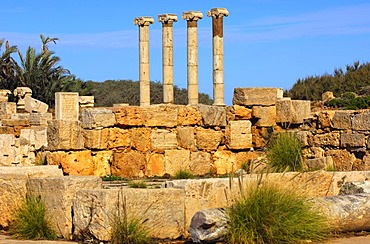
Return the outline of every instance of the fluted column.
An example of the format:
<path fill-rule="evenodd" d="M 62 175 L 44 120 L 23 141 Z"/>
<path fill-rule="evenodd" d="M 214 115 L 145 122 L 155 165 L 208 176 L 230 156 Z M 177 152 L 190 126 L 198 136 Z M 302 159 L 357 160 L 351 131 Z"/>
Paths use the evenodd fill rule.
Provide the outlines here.
<path fill-rule="evenodd" d="M 187 12 L 183 12 L 182 18 L 187 21 L 187 43 L 188 47 L 187 48 L 187 75 L 188 97 L 188 104 L 193 105 L 198 104 L 198 40 L 197 21 L 203 18 L 203 14 L 198 11 L 189 11 Z"/>
<path fill-rule="evenodd" d="M 145 106 L 150 105 L 150 76 L 149 53 L 149 25 L 155 22 L 152 17 L 138 17 L 134 19 L 134 24 L 139 26 L 139 31 L 139 69 L 140 91 L 140 106 Z"/>
<path fill-rule="evenodd" d="M 212 17 L 213 41 L 213 89 L 214 105 L 219 106 L 225 106 L 224 95 L 224 61 L 223 38 L 223 17 L 229 14 L 227 9 L 223 8 L 212 8 L 207 14 L 208 17 Z"/>
<path fill-rule="evenodd" d="M 162 14 L 158 16 L 158 21 L 162 23 L 162 41 L 163 45 L 162 49 L 163 77 L 163 102 L 167 104 L 168 103 L 174 103 L 174 92 L 173 69 L 173 22 L 177 22 L 178 18 L 176 14 Z"/>

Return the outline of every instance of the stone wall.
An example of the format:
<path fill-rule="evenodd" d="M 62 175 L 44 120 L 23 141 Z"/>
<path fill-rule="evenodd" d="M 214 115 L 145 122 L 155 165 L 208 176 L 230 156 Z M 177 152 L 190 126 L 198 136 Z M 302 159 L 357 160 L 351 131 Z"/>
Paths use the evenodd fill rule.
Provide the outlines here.
<path fill-rule="evenodd" d="M 369 146 L 370 114 L 369 110 L 349 111 L 322 110 L 318 112 L 311 112 L 310 102 L 284 98 L 282 89 L 274 88 L 235 88 L 233 106 L 228 107 L 201 105 L 175 105 L 127 106 L 103 108 L 89 107 L 78 107 L 78 94 L 58 93 L 61 98 L 60 107 L 56 108 L 59 119 L 54 119 L 51 113 L 18 113 L 15 103 L 0 102 L 0 166 L 21 165 L 31 165 L 46 162 L 51 165 L 60 165 L 66 175 L 93 175 L 102 176 L 111 174 L 124 177 L 146 177 L 172 175 L 177 171 L 187 169 L 198 175 L 204 175 L 209 173 L 223 174 L 239 169 L 243 164 L 263 158 L 263 152 L 273 133 L 285 130 L 294 130 L 303 141 L 306 163 L 309 168 L 320 169 L 334 166 L 336 170 L 367 170 L 370 157 L 367 150 Z M 73 98 L 73 103 L 69 102 L 69 96 Z"/>

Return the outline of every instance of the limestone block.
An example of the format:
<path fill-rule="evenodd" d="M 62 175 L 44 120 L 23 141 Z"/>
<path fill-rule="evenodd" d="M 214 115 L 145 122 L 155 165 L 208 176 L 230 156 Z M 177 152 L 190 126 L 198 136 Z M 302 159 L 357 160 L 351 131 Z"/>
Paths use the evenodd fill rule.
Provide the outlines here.
<path fill-rule="evenodd" d="M 25 106 L 24 108 L 27 112 L 32 113 L 36 112 L 37 113 L 45 113 L 48 111 L 48 107 L 50 107 L 45 103 L 43 102 L 38 100 L 31 97 L 26 97 L 25 100 Z"/>
<path fill-rule="evenodd" d="M 356 157 L 352 154 L 346 150 L 327 150 L 325 154 L 325 156 L 331 156 L 333 159 L 335 171 L 351 171 L 354 163 L 356 159 Z"/>
<path fill-rule="evenodd" d="M 14 135 L 10 134 L 0 134 L 0 166 L 9 166 L 13 164 L 15 160 L 16 153 L 15 148 L 16 139 Z"/>
<path fill-rule="evenodd" d="M 150 177 L 155 176 L 162 176 L 166 173 L 165 170 L 165 159 L 164 154 L 154 153 L 150 153 L 152 154 L 146 154 L 146 162 L 147 160 L 145 175 L 146 176 Z"/>
<path fill-rule="evenodd" d="M 214 153 L 213 158 L 215 168 L 218 175 L 223 175 L 228 173 L 233 172 L 237 169 L 236 166 L 236 156 L 234 152 L 228 151 L 219 150 Z"/>
<path fill-rule="evenodd" d="M 309 146 L 309 143 L 310 131 L 297 131 L 296 134 L 297 137 L 300 141 L 303 147 L 305 147 Z"/>
<path fill-rule="evenodd" d="M 226 108 L 217 106 L 205 105 L 199 104 L 197 106 L 202 116 L 203 125 L 206 126 L 216 126 L 225 127 L 226 125 Z"/>
<path fill-rule="evenodd" d="M 0 116 L 8 115 L 13 114 L 17 113 L 16 112 L 16 103 L 12 102 L 0 102 Z"/>
<path fill-rule="evenodd" d="M 73 204 L 74 214 L 73 222 L 75 227 L 74 232 L 75 236 L 83 236 L 84 233 L 95 239 L 102 241 L 106 241 L 110 240 L 111 228 L 111 221 L 119 212 L 123 213 L 124 209 L 123 205 L 125 202 L 125 207 L 128 214 L 128 218 L 138 218 L 141 220 L 146 220 L 145 224 L 150 231 L 150 235 L 154 238 L 167 239 L 176 239 L 184 235 L 185 229 L 184 223 L 185 218 L 184 211 L 184 192 L 180 189 L 133 189 L 127 188 L 125 189 L 84 190 L 77 192 L 76 197 Z"/>
<path fill-rule="evenodd" d="M 193 106 L 189 105 L 187 106 L 179 106 L 178 109 L 178 125 L 182 126 L 195 125 L 201 125 L 202 121 L 202 115 L 197 106 Z"/>
<path fill-rule="evenodd" d="M 318 112 L 318 116 L 317 114 L 318 120 L 318 128 L 330 128 L 332 126 L 332 122 L 334 115 L 335 117 L 336 111 L 332 111 L 328 110 L 330 111 L 324 111 Z"/>
<path fill-rule="evenodd" d="M 296 100 L 278 100 L 276 103 L 276 122 L 281 123 L 286 123 L 299 124 L 303 123 L 305 119 L 311 118 L 311 112 L 310 101 Z"/>
<path fill-rule="evenodd" d="M 107 176 L 111 175 L 110 162 L 111 157 L 113 153 L 113 151 L 99 151 L 95 152 L 92 152 L 92 159 L 94 167 L 93 171 L 93 175 L 101 177 L 103 176 Z"/>
<path fill-rule="evenodd" d="M 165 172 L 171 175 L 175 175 L 179 170 L 189 170 L 190 168 L 190 151 L 186 150 L 166 150 L 165 153 Z"/>
<path fill-rule="evenodd" d="M 31 113 L 29 116 L 29 122 L 31 126 L 46 126 L 48 125 L 48 121 L 52 120 L 52 113 Z"/>
<path fill-rule="evenodd" d="M 52 151 L 61 150 L 74 150 L 83 149 L 84 147 L 83 139 L 83 135 L 81 127 L 81 123 L 79 121 L 67 120 L 52 120 L 48 122 L 47 134 L 48 138 L 48 150 Z"/>
<path fill-rule="evenodd" d="M 356 181 L 352 182 L 348 182 L 344 183 L 340 189 L 339 195 L 352 195 L 360 193 L 365 193 L 369 194 L 370 192 L 370 186 L 369 181 Z"/>
<path fill-rule="evenodd" d="M 116 120 L 116 124 L 119 126 L 139 126 L 143 125 L 142 109 L 140 107 L 136 106 L 124 106 L 122 107 L 116 107 L 110 108 L 113 112 L 115 115 Z"/>
<path fill-rule="evenodd" d="M 99 129 L 89 130 L 87 129 L 83 130 L 84 143 L 84 147 L 88 149 L 106 149 L 108 148 L 109 138 L 109 128 L 105 128 L 103 129 Z"/>
<path fill-rule="evenodd" d="M 58 236 L 71 240 L 72 238 L 72 230 L 73 226 L 72 223 L 73 213 L 72 215 L 73 200 L 79 190 L 86 189 L 93 189 L 97 190 L 102 188 L 101 178 L 93 176 L 77 177 L 65 177 L 43 178 L 38 178 L 30 179 L 27 185 L 28 193 L 41 196 L 45 203 L 47 211 L 47 216 L 50 220 L 52 227 L 57 233 Z"/>
<path fill-rule="evenodd" d="M 365 112 L 353 115 L 352 120 L 352 130 L 360 131 L 364 130 L 366 131 L 370 130 L 370 111 L 367 111 Z"/>
<path fill-rule="evenodd" d="M 252 118 L 252 109 L 243 106 L 237 105 L 233 105 L 232 108 L 233 108 L 233 112 L 235 117 L 235 120 L 248 120 Z"/>
<path fill-rule="evenodd" d="M 365 147 L 366 146 L 365 141 L 365 135 L 363 134 L 342 132 L 340 135 L 340 146 L 343 148 L 363 147 Z"/>
<path fill-rule="evenodd" d="M 131 145 L 131 131 L 128 129 L 123 129 L 115 127 L 111 128 L 109 128 L 109 135 L 108 142 L 108 146 L 110 149 L 113 148 L 130 147 Z"/>
<path fill-rule="evenodd" d="M 146 158 L 144 154 L 140 152 L 136 151 L 128 150 L 126 151 L 118 151 L 113 153 L 111 163 L 111 171 L 113 175 L 120 176 L 126 178 L 143 177 L 144 175 L 146 163 Z"/>
<path fill-rule="evenodd" d="M 339 147 L 340 145 L 340 133 L 338 132 L 333 132 L 329 133 L 321 134 L 314 135 L 313 140 L 315 146 L 328 146 Z"/>
<path fill-rule="evenodd" d="M 258 126 L 263 127 L 274 126 L 276 123 L 276 107 L 274 106 L 253 106 L 252 111 L 252 116 L 256 118 L 258 118 L 258 120 L 255 125 Z"/>
<path fill-rule="evenodd" d="M 2 120 L 2 124 L 3 126 L 16 127 L 30 127 L 29 118 L 25 117 L 23 118 L 16 118 L 4 119 Z"/>
<path fill-rule="evenodd" d="M 325 102 L 331 100 L 335 98 L 333 92 L 329 91 L 327 91 L 323 93 L 322 96 L 322 101 Z"/>
<path fill-rule="evenodd" d="M 116 122 L 115 115 L 111 110 L 103 108 L 87 108 L 82 110 L 81 114 L 81 118 L 82 126 L 85 129 L 97 129 L 109 127 L 113 126 Z"/>
<path fill-rule="evenodd" d="M 307 159 L 305 162 L 305 163 L 308 169 L 312 171 L 315 170 L 324 170 L 328 168 L 329 167 L 333 167 L 334 165 L 334 164 L 333 160 L 331 156 L 326 157 L 319 158 Z"/>
<path fill-rule="evenodd" d="M 235 88 L 234 91 L 233 101 L 233 105 L 255 106 L 256 105 L 268 106 L 275 105 L 277 100 L 282 98 L 283 96 L 283 89 L 279 88 Z"/>
<path fill-rule="evenodd" d="M 241 120 L 237 121 L 229 121 L 225 134 L 226 134 L 226 145 L 227 145 L 229 149 L 245 149 L 252 148 L 253 146 L 252 139 L 251 126 L 251 122 L 248 120 Z"/>
<path fill-rule="evenodd" d="M 7 102 L 8 102 L 8 97 L 11 93 L 11 91 L 9 90 L 4 89 L 0 89 L 0 103 Z"/>
<path fill-rule="evenodd" d="M 43 147 L 47 147 L 47 142 L 48 144 L 47 137 L 47 128 L 43 128 L 41 127 L 40 128 L 26 129 L 22 129 L 20 135 L 20 144 L 23 145 L 27 145 L 32 146 L 37 150 L 41 149 Z"/>
<path fill-rule="evenodd" d="M 46 155 L 46 160 L 48 165 L 59 165 L 62 167 L 64 174 L 75 176 L 82 175 L 80 176 L 94 175 L 94 167 L 93 158 L 90 150 L 85 150 L 83 151 L 74 151 L 66 152 L 62 151 L 52 152 L 48 152 Z"/>
<path fill-rule="evenodd" d="M 177 124 L 177 106 L 171 105 L 154 105 L 143 108 L 142 110 L 144 125 L 150 127 L 175 127 Z"/>
<path fill-rule="evenodd" d="M 204 152 L 199 151 L 195 152 L 191 152 L 190 155 L 190 162 L 189 166 L 191 171 L 194 175 L 205 175 L 211 172 L 212 166 L 211 168 L 212 164 L 211 154 L 207 152 Z"/>
<path fill-rule="evenodd" d="M 207 150 L 216 150 L 217 148 L 220 144 L 224 137 L 221 131 L 215 131 L 215 130 L 198 127 L 197 129 L 196 127 L 196 145 L 198 149 Z"/>
<path fill-rule="evenodd" d="M 151 143 L 151 150 L 157 152 L 164 152 L 164 150 L 174 149 L 177 148 L 177 138 L 176 133 L 168 130 L 162 129 L 153 129 L 151 132 L 150 145 Z"/>
<path fill-rule="evenodd" d="M 56 92 L 55 95 L 55 118 L 58 120 L 70 120 L 74 121 L 79 119 L 79 94 L 76 92 Z"/>
<path fill-rule="evenodd" d="M 18 209 L 25 199 L 26 193 L 27 192 L 26 187 L 27 182 L 30 178 L 37 177 L 37 178 L 44 177 L 52 177 L 63 176 L 62 171 L 56 166 L 24 166 L 10 167 L 6 166 L 0 168 L 0 228 L 4 229 L 8 228 L 10 223 L 14 220 L 14 212 Z"/>
<path fill-rule="evenodd" d="M 150 145 L 151 129 L 149 128 L 132 128 L 131 131 L 131 141 L 132 147 L 139 151 L 144 152 L 148 151 L 151 147 Z"/>
<path fill-rule="evenodd" d="M 351 117 L 353 116 L 354 112 L 355 111 L 335 111 L 334 117 L 332 119 L 332 127 L 335 129 L 347 130 L 351 129 Z"/>
<path fill-rule="evenodd" d="M 252 138 L 253 144 L 255 148 L 263 148 L 266 146 L 270 139 L 274 131 L 274 128 L 270 127 L 262 127 L 252 126 L 251 130 L 252 134 Z"/>
<path fill-rule="evenodd" d="M 245 165 L 245 164 L 250 165 L 253 160 L 256 160 L 261 157 L 263 153 L 262 152 L 254 151 L 243 151 L 235 153 L 235 159 L 236 159 L 234 167 L 235 167 L 235 170 L 241 169 L 246 166 Z"/>
<path fill-rule="evenodd" d="M 94 96 L 79 96 L 79 104 L 80 108 L 87 108 L 94 107 Z"/>
<path fill-rule="evenodd" d="M 177 138 L 178 144 L 180 147 L 194 151 L 196 149 L 195 144 L 195 131 L 193 127 L 177 127 L 176 131 L 177 133 Z"/>

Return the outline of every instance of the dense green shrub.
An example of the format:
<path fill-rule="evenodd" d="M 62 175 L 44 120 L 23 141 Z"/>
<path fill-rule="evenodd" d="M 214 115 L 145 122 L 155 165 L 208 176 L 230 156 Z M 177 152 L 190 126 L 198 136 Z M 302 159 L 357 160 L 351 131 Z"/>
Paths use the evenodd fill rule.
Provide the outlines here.
<path fill-rule="evenodd" d="M 104 176 L 102 177 L 102 181 L 121 181 L 126 180 L 122 177 L 113 175 L 107 175 L 109 176 Z"/>
<path fill-rule="evenodd" d="M 173 177 L 175 179 L 193 179 L 194 177 L 193 173 L 189 170 L 185 169 L 181 169 L 177 171 L 176 171 Z"/>
<path fill-rule="evenodd" d="M 11 224 L 10 231 L 16 238 L 23 239 L 37 239 L 35 240 L 44 239 L 55 239 L 56 235 L 54 231 L 50 226 L 50 224 L 46 216 L 46 207 L 40 196 L 27 196 L 25 203 L 21 207 L 15 214 L 15 221 Z"/>
<path fill-rule="evenodd" d="M 291 171 L 300 171 L 304 169 L 304 166 L 302 154 L 302 144 L 295 133 L 291 132 L 281 132 L 272 137 L 271 141 L 267 147 L 266 155 L 269 163 L 271 167 L 272 171 L 278 172 Z"/>
<path fill-rule="evenodd" d="M 128 183 L 128 187 L 133 188 L 147 188 L 148 186 L 146 182 L 142 181 L 131 181 Z"/>
<path fill-rule="evenodd" d="M 256 187 L 252 187 L 239 199 L 235 202 L 229 210 L 229 221 L 227 238 L 228 243 L 235 244 L 245 243 L 256 244 L 297 243 L 308 240 L 315 241 L 323 239 L 328 232 L 328 225 L 325 217 L 314 210 L 312 204 L 300 194 L 289 188 L 285 188 L 270 184 L 263 184 Z"/>

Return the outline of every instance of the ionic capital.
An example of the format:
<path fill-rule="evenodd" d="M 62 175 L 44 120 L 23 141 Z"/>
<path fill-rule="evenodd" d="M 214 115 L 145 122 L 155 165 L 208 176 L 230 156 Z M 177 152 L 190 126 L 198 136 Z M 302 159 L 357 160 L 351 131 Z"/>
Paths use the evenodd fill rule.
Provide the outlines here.
<path fill-rule="evenodd" d="M 163 24 L 171 23 L 179 21 L 178 20 L 178 16 L 175 14 L 162 14 L 158 15 L 158 22 L 161 22 Z"/>
<path fill-rule="evenodd" d="M 227 17 L 229 14 L 228 10 L 225 8 L 214 8 L 210 10 L 207 14 L 208 17 L 217 18 L 223 17 L 223 16 Z"/>
<path fill-rule="evenodd" d="M 134 19 L 134 25 L 143 26 L 149 26 L 149 25 L 154 23 L 154 19 L 151 17 L 146 16 L 144 17 L 138 17 Z"/>
<path fill-rule="evenodd" d="M 202 12 L 198 11 L 186 11 L 188 12 L 183 12 L 182 16 L 182 20 L 183 19 L 187 21 L 198 21 L 198 20 L 203 18 L 203 16 Z"/>

